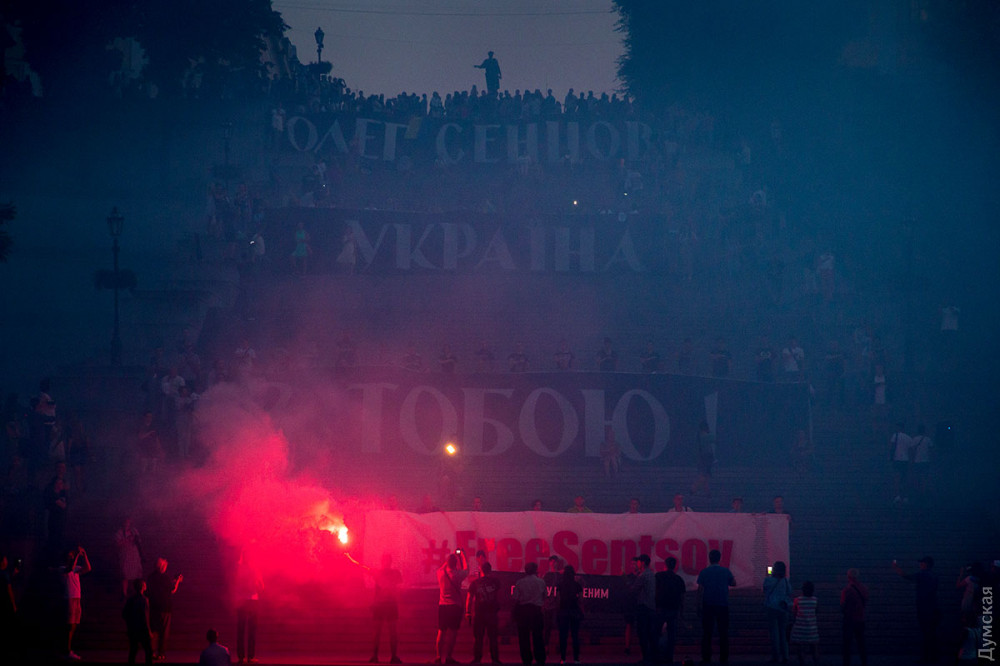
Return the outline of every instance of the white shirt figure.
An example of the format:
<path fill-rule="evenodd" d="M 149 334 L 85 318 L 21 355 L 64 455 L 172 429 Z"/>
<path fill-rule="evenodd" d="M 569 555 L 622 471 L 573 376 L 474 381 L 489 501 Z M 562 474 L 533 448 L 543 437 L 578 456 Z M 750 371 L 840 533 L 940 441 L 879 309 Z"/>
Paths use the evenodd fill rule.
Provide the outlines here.
<path fill-rule="evenodd" d="M 786 347 L 782 351 L 782 366 L 785 373 L 798 373 L 801 369 L 804 358 L 804 350 L 797 343 L 793 343 Z"/>
<path fill-rule="evenodd" d="M 933 441 L 925 435 L 918 435 L 912 438 L 913 456 L 913 462 L 917 464 L 924 464 L 930 462 L 931 454 L 933 447 Z"/>
<path fill-rule="evenodd" d="M 893 462 L 909 462 L 911 459 L 911 450 L 913 447 L 913 441 L 911 437 L 905 433 L 898 431 L 890 436 L 890 443 L 894 445 Z"/>

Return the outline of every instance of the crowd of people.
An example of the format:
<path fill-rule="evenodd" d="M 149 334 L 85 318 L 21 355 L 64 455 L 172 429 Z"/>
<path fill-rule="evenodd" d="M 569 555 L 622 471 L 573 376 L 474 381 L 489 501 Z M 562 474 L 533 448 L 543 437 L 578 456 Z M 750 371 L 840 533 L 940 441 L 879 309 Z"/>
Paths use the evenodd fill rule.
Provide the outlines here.
<path fill-rule="evenodd" d="M 824 351 L 806 353 L 796 336 L 789 336 L 784 343 L 775 344 L 765 335 L 734 353 L 724 336 L 712 339 L 686 337 L 669 353 L 653 340 L 621 348 L 609 337 L 604 337 L 592 352 L 580 351 L 563 338 L 549 347 L 517 341 L 506 355 L 484 339 L 464 352 L 448 342 L 436 352 L 423 353 L 414 341 L 395 351 L 379 340 L 362 341 L 346 329 L 322 345 L 330 350 L 324 355 L 318 348 L 308 351 L 310 367 L 325 367 L 337 375 L 346 375 L 367 367 L 396 367 L 413 373 L 470 374 L 548 372 L 622 372 L 707 377 L 762 382 L 805 383 L 813 401 L 839 410 L 849 406 L 868 406 L 879 425 L 887 427 L 892 381 L 886 349 L 877 335 L 872 338 L 864 326 L 858 326 L 849 346 L 833 339 Z M 264 377 L 283 377 L 306 362 L 287 347 L 259 350 L 244 337 L 227 359 L 226 350 L 215 348 L 216 356 L 211 373 L 183 361 L 195 353 L 188 349 L 175 355 L 181 376 L 198 392 L 197 387 L 211 385 L 234 374 L 236 369 Z M 166 372 L 162 359 L 152 362 L 151 377 L 162 377 Z"/>
<path fill-rule="evenodd" d="M 623 572 L 625 595 L 623 610 L 626 655 L 630 653 L 631 637 L 637 638 L 643 664 L 674 664 L 681 634 L 692 629 L 684 620 L 688 608 L 693 605 L 702 627 L 698 644 L 702 663 L 711 663 L 717 641 L 719 663 L 728 663 L 730 633 L 729 590 L 737 584 L 732 572 L 722 562 L 722 552 L 714 549 L 708 553 L 709 565 L 696 575 L 697 595 L 690 595 L 673 556 L 655 564 L 647 553 L 632 558 L 630 571 Z M 520 661 L 526 665 L 555 661 L 581 663 L 580 629 L 587 615 L 580 575 L 556 554 L 540 562 L 526 563 L 523 576 L 513 584 L 508 612 L 517 634 Z M 492 664 L 501 664 L 498 637 L 502 582 L 496 577 L 486 551 L 476 552 L 474 569 L 462 550 L 449 554 L 438 568 L 438 627 L 433 664 L 458 663 L 453 653 L 464 615 L 468 619 L 473 631 L 472 663 L 483 663 L 485 640 Z M 770 637 L 772 663 L 788 663 L 794 646 L 798 662 L 820 664 L 820 630 L 815 582 L 806 579 L 795 593 L 784 561 L 775 561 L 759 586 Z M 955 637 L 958 663 L 975 663 L 981 643 L 984 587 L 987 595 L 1000 579 L 1000 560 L 988 571 L 979 563 L 962 568 L 957 585 L 963 592 L 961 608 L 961 635 Z M 937 599 L 938 581 L 932 556 L 924 556 L 916 573 L 907 573 L 894 561 L 891 567 L 903 579 L 915 584 L 922 663 L 937 663 L 940 657 L 938 630 L 941 610 Z M 872 597 L 857 568 L 849 568 L 840 595 L 842 663 L 847 666 L 856 651 L 863 666 L 867 666 L 866 611 Z M 403 579 L 388 553 L 383 555 L 381 569 L 369 571 L 376 582 L 374 651 L 368 663 L 378 663 L 382 625 L 389 626 L 391 663 L 403 663 L 398 654 L 397 629 L 399 594 Z M 551 634 L 558 633 L 557 647 L 551 647 Z"/>
<path fill-rule="evenodd" d="M 485 70 L 486 86 L 481 88 L 473 83 L 468 90 L 434 91 L 429 93 L 401 92 L 396 96 L 351 89 L 344 79 L 319 72 L 313 67 L 294 67 L 294 76 L 271 87 L 270 97 L 276 102 L 271 115 L 287 116 L 291 113 L 344 113 L 397 122 L 407 122 L 414 118 L 422 118 L 500 122 L 535 122 L 559 118 L 570 120 L 600 119 L 621 121 L 638 119 L 639 114 L 648 115 L 648 111 L 638 111 L 630 95 L 569 89 L 560 100 L 555 96 L 552 89 L 500 89 L 501 76 L 497 59 L 489 51 L 488 58 L 474 67 Z M 665 109 L 656 122 L 664 123 L 677 135 L 685 137 L 712 136 L 715 117 L 706 111 L 692 112 L 676 104 Z"/>

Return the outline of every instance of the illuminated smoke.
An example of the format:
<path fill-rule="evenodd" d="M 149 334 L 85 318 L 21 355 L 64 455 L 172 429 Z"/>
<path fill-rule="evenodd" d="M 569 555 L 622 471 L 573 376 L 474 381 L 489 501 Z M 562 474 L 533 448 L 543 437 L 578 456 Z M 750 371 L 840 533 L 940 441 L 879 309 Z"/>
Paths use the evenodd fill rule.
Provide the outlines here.
<path fill-rule="evenodd" d="M 289 443 L 268 414 L 254 402 L 250 391 L 238 384 L 214 387 L 201 398 L 197 414 L 199 438 L 210 451 L 204 466 L 181 473 L 177 483 L 180 493 L 173 503 L 188 502 L 191 508 L 201 512 L 214 533 L 228 546 L 226 568 L 234 567 L 240 552 L 246 551 L 264 579 L 271 599 L 279 588 L 286 596 L 295 586 L 310 583 L 334 583 L 356 572 L 343 551 L 350 537 L 341 508 L 330 492 L 310 475 L 294 472 L 290 460 Z"/>

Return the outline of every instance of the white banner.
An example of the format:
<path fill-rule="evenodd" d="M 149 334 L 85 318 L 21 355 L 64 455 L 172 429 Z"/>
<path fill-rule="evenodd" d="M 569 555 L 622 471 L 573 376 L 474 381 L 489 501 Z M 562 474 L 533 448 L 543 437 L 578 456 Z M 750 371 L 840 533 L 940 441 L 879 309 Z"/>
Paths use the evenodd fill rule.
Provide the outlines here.
<path fill-rule="evenodd" d="M 364 541 L 364 562 L 376 568 L 383 553 L 391 553 L 396 567 L 402 570 L 408 587 L 436 587 L 435 572 L 447 555 L 461 548 L 475 569 L 474 556 L 477 550 L 484 550 L 496 571 L 518 572 L 530 561 L 538 562 L 540 575 L 545 573 L 549 554 L 558 555 L 583 575 L 620 576 L 633 557 L 643 553 L 649 554 L 657 571 L 663 570 L 666 557 L 678 558 L 678 573 L 683 576 L 690 589 L 694 589 L 698 572 L 708 565 L 708 551 L 718 549 L 722 554 L 721 564 L 732 570 L 738 587 L 759 587 L 768 565 L 779 559 L 789 564 L 788 516 L 775 514 L 683 513 L 631 514 L 579 514 L 544 512 L 441 512 L 425 514 L 391 511 L 372 511 L 367 514 Z"/>

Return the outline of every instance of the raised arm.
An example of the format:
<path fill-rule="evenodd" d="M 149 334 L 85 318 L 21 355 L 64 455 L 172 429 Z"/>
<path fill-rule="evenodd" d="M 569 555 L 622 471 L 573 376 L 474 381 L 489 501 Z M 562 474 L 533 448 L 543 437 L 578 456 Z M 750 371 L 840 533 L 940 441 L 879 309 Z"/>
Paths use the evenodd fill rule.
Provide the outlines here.
<path fill-rule="evenodd" d="M 81 545 L 78 549 L 76 557 L 74 561 L 74 567 L 77 566 L 77 563 L 82 556 L 83 564 L 79 566 L 81 566 L 80 574 L 85 574 L 90 572 L 92 568 L 85 550 Z"/>

